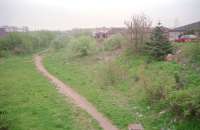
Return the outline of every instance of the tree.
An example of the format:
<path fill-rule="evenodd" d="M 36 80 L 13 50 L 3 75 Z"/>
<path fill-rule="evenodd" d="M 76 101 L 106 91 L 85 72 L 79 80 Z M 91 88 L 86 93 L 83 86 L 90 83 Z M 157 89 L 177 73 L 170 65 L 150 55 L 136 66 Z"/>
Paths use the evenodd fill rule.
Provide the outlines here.
<path fill-rule="evenodd" d="M 150 28 L 152 23 L 150 19 L 147 16 L 143 15 L 134 15 L 129 21 L 125 21 L 125 25 L 127 26 L 128 30 L 128 36 L 131 44 L 133 44 L 134 50 L 137 52 L 141 51 L 142 48 L 145 42 L 145 41 L 148 37 L 148 33 L 150 32 Z"/>
<path fill-rule="evenodd" d="M 150 39 L 150 40 L 151 41 L 146 43 L 146 47 L 145 47 L 147 52 L 156 59 L 161 60 L 163 60 L 166 55 L 170 53 L 172 53 L 173 49 L 173 47 L 169 41 L 165 34 L 162 25 L 161 27 L 161 23 L 158 23 L 158 24 L 153 31 Z"/>

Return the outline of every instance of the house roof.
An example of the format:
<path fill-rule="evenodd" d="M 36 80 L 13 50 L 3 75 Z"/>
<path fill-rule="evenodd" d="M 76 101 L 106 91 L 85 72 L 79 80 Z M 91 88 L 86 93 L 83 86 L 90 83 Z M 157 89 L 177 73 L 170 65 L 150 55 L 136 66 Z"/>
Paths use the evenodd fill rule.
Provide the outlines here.
<path fill-rule="evenodd" d="M 0 28 L 0 37 L 6 36 L 7 34 L 7 33 L 4 28 Z"/>

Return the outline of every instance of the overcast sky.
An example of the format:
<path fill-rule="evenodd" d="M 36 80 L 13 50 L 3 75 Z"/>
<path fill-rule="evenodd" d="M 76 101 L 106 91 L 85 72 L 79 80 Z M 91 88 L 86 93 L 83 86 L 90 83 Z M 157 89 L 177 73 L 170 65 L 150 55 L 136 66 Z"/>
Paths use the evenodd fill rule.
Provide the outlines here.
<path fill-rule="evenodd" d="M 108 27 L 113 26 L 124 26 L 124 21 L 130 18 L 134 14 L 141 14 L 143 13 L 149 16 L 153 21 L 154 25 L 160 21 L 164 26 L 173 27 L 182 25 L 187 24 L 193 22 L 200 21 L 200 0 L 0 0 L 0 26 L 5 25 L 23 26 L 27 26 L 34 30 L 37 29 L 63 30 L 82 27 L 82 28 L 95 27 L 100 27 L 104 26 Z"/>

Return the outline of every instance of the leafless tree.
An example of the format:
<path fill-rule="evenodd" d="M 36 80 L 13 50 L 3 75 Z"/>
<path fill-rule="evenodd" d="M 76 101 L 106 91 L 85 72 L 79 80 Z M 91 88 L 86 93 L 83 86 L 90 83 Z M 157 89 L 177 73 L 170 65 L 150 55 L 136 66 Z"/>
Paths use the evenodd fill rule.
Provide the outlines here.
<path fill-rule="evenodd" d="M 128 37 L 130 41 L 130 42 L 133 46 L 135 51 L 137 51 L 137 52 L 141 50 L 141 48 L 144 44 L 145 40 L 147 39 L 149 34 L 150 34 L 150 31 L 152 23 L 150 19 L 150 18 L 143 14 L 141 15 L 133 15 L 130 20 L 126 21 L 125 22 L 126 27 L 127 25 L 128 33 Z"/>

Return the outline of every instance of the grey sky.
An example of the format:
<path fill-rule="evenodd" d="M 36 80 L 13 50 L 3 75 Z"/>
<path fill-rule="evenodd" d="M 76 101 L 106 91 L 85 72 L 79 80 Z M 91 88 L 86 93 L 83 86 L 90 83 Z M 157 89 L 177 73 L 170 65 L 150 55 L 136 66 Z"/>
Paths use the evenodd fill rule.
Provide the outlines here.
<path fill-rule="evenodd" d="M 143 13 L 147 15 L 152 19 L 154 24 L 160 21 L 166 26 L 171 27 L 178 26 L 186 24 L 200 20 L 200 0 L 0 0 L 0 25 L 28 26 L 32 29 L 66 30 L 67 29 L 82 27 L 95 27 L 108 26 L 106 27 L 115 26 L 124 26 L 124 20 L 129 19 L 131 15 L 135 14 L 139 14 Z"/>

